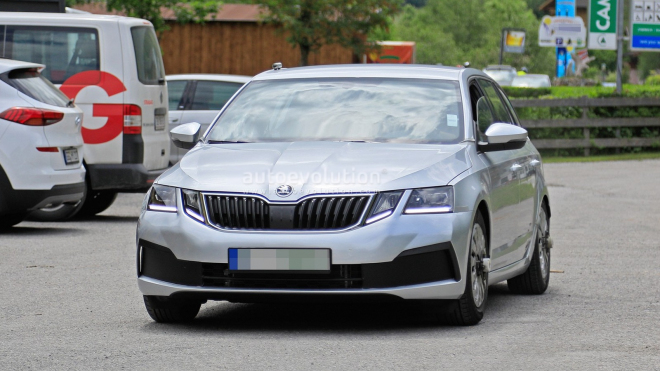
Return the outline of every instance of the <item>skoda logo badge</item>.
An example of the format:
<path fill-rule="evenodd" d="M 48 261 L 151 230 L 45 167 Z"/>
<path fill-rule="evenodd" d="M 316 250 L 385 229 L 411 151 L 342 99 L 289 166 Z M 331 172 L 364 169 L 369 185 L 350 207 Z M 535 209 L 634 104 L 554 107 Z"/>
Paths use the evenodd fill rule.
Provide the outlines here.
<path fill-rule="evenodd" d="M 283 198 L 286 197 L 287 197 L 292 194 L 293 190 L 293 188 L 289 185 L 280 185 L 276 190 L 276 195 Z"/>

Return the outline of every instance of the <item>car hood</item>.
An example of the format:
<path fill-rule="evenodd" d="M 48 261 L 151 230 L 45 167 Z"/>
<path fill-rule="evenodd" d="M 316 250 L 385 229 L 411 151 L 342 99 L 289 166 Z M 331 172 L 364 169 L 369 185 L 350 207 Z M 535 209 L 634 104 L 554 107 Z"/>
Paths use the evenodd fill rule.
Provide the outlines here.
<path fill-rule="evenodd" d="M 310 194 L 335 193 L 372 192 L 388 190 L 427 187 L 444 185 L 471 166 L 466 150 L 467 144 L 445 145 L 372 143 L 332 142 L 290 142 L 292 143 L 201 144 L 192 149 L 180 162 L 165 173 L 156 182 L 160 184 L 205 191 L 260 194 L 271 200 L 293 201 Z M 292 187 L 292 192 L 289 196 L 276 191 L 282 184 Z"/>

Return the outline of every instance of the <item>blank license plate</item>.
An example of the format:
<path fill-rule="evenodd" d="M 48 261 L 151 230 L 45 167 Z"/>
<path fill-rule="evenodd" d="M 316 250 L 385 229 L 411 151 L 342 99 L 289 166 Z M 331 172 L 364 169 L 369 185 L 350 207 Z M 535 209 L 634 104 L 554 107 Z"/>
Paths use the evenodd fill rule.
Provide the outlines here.
<path fill-rule="evenodd" d="M 70 149 L 66 149 L 63 151 L 64 155 L 65 164 L 67 165 L 79 163 L 79 159 L 78 152 L 76 148 L 72 148 Z"/>
<path fill-rule="evenodd" d="M 331 256 L 330 258 L 330 249 L 245 249 L 230 248 L 228 251 L 229 255 L 229 271 L 238 271 L 271 272 L 325 273 L 330 272 Z"/>
<path fill-rule="evenodd" d="M 166 122 L 165 117 L 164 115 L 156 115 L 155 118 L 155 130 L 159 131 L 164 130 L 166 126 Z"/>

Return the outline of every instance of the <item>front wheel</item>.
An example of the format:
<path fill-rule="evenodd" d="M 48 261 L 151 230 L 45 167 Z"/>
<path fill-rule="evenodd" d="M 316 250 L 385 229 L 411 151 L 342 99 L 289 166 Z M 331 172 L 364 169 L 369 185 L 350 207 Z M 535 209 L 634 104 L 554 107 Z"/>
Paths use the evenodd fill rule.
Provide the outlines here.
<path fill-rule="evenodd" d="M 488 246 L 487 231 L 485 227 L 485 223 L 481 214 L 477 214 L 471 230 L 470 243 L 470 249 L 468 259 L 468 268 L 466 278 L 466 286 L 465 291 L 461 298 L 452 303 L 445 319 L 449 323 L 454 325 L 469 326 L 479 323 L 483 317 L 488 293 L 488 268 L 483 260 L 488 258 Z"/>
<path fill-rule="evenodd" d="M 550 274 L 550 246 L 548 242 L 549 238 L 549 227 L 550 227 L 547 208 L 544 203 L 540 212 L 537 228 L 536 239 L 531 263 L 524 273 L 508 280 L 507 283 L 510 291 L 517 294 L 539 295 L 544 293 L 548 289 Z"/>
<path fill-rule="evenodd" d="M 201 306 L 201 302 L 157 296 L 143 296 L 146 309 L 150 317 L 155 321 L 161 323 L 183 322 L 193 320 L 199 312 Z"/>
<path fill-rule="evenodd" d="M 111 191 L 97 191 L 87 188 L 85 197 L 82 201 L 82 206 L 77 214 L 80 217 L 90 217 L 102 212 L 111 206 L 117 197 L 117 192 Z"/>

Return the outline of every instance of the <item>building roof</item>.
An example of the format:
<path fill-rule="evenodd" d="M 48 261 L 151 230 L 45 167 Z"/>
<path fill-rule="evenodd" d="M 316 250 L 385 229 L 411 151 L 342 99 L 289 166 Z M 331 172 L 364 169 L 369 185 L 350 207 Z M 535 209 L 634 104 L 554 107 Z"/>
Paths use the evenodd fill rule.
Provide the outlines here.
<path fill-rule="evenodd" d="M 205 19 L 208 21 L 231 22 L 256 22 L 260 20 L 260 16 L 263 12 L 258 5 L 244 4 L 225 4 L 220 7 L 218 12 L 214 14 L 209 14 Z M 90 3 L 77 5 L 72 8 L 94 14 L 115 15 L 126 15 L 125 13 L 116 11 L 108 11 L 105 4 L 97 3 Z M 160 12 L 165 20 L 176 20 L 175 13 L 171 10 L 163 7 Z"/>

